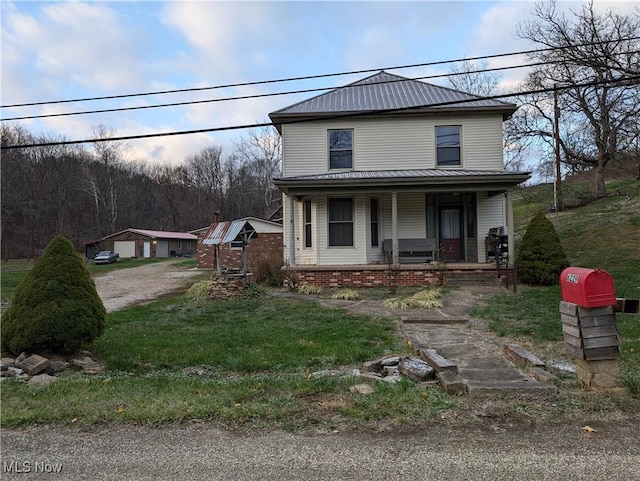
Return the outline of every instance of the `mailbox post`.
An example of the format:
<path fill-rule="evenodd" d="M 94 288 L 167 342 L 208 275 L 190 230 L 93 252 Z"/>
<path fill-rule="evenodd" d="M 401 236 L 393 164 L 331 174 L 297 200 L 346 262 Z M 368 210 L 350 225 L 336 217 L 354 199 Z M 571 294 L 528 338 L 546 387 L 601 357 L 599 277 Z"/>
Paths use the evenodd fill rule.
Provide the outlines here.
<path fill-rule="evenodd" d="M 612 276 L 605 271 L 575 267 L 570 267 L 561 272 L 560 279 L 562 298 L 560 309 L 564 341 L 567 351 L 575 358 L 578 380 L 583 387 L 592 389 L 613 391 L 624 388 L 617 359 L 620 355 L 620 341 L 616 326 L 614 307 L 617 303 Z"/>

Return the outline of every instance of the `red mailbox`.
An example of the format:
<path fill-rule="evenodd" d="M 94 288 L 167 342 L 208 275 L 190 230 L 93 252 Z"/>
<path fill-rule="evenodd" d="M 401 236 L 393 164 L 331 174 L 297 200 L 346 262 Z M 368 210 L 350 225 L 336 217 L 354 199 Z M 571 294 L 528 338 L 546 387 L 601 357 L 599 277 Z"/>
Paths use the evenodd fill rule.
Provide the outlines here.
<path fill-rule="evenodd" d="M 616 305 L 616 298 L 612 276 L 608 273 L 601 270 L 576 267 L 569 267 L 562 271 L 560 278 L 561 291 L 563 301 L 572 303 L 585 308 L 592 308 Z"/>

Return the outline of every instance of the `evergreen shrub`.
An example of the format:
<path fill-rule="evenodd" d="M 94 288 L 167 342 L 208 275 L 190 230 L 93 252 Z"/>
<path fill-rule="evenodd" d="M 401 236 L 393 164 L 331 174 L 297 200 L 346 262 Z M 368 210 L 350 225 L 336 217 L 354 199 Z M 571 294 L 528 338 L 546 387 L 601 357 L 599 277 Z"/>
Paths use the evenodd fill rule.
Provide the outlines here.
<path fill-rule="evenodd" d="M 538 213 L 530 222 L 518 250 L 516 262 L 518 278 L 520 282 L 527 284 L 548 286 L 558 284 L 560 272 L 570 265 L 554 226 L 543 213 Z"/>
<path fill-rule="evenodd" d="M 11 300 L 10 305 L 2 319 L 1 333 L 2 339 L 2 349 L 14 354 L 39 351 L 64 352 L 79 348 L 82 344 L 91 342 L 103 333 L 106 321 L 106 310 L 99 296 L 89 271 L 69 240 L 62 236 L 58 236 L 49 243 L 44 252 L 22 282 L 18 285 Z"/>

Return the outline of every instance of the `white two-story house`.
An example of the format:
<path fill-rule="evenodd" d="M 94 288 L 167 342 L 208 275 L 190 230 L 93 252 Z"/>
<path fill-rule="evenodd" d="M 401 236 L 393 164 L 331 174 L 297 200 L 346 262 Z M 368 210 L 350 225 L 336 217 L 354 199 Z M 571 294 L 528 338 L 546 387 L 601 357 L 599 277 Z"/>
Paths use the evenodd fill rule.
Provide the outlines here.
<path fill-rule="evenodd" d="M 282 136 L 283 154 L 282 175 L 273 181 L 283 193 L 284 259 L 288 273 L 299 282 L 327 286 L 372 286 L 389 284 L 393 273 L 393 282 L 402 285 L 421 285 L 440 281 L 444 267 L 450 272 L 495 270 L 495 264 L 491 264 L 486 239 L 490 229 L 501 228 L 508 240 L 509 253 L 514 253 L 510 189 L 529 179 L 529 173 L 505 171 L 503 157 L 503 122 L 515 112 L 516 104 L 487 99 L 387 73 L 380 73 L 271 113 L 270 118 Z"/>

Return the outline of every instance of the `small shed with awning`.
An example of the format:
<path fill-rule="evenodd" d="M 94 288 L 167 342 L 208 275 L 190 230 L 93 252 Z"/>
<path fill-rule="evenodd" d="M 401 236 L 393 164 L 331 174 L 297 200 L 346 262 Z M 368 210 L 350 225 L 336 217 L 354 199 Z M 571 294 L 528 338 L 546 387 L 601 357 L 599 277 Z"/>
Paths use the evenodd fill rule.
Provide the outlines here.
<path fill-rule="evenodd" d="M 219 252 L 219 246 L 222 244 L 234 244 L 242 249 L 242 258 L 241 273 L 246 275 L 247 269 L 247 251 L 246 246 L 250 240 L 258 237 L 257 232 L 249 222 L 245 220 L 235 220 L 231 221 L 225 221 L 212 224 L 205 235 L 202 240 L 202 245 L 213 245 L 216 250 L 216 267 L 218 274 L 222 274 L 222 267 Z"/>

